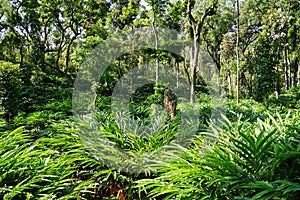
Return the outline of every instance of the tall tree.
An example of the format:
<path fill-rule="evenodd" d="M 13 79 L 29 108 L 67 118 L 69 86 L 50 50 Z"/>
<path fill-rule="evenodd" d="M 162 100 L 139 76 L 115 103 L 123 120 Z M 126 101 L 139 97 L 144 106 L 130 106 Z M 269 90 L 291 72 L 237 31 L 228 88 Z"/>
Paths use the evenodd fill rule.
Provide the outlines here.
<path fill-rule="evenodd" d="M 168 27 L 170 20 L 169 21 L 170 16 L 168 16 L 168 10 L 170 7 L 171 3 L 165 0 L 146 0 L 146 5 L 142 10 L 144 19 L 143 20 L 147 19 L 148 22 L 144 23 L 144 25 L 151 26 L 153 31 L 154 37 L 155 51 L 156 49 L 155 56 L 155 80 L 156 84 L 158 83 L 159 79 L 159 67 L 160 69 L 159 63 L 159 59 L 160 55 L 159 54 L 159 50 L 158 45 L 159 47 L 159 40 L 162 38 L 159 38 L 158 28 L 161 27 Z"/>
<path fill-rule="evenodd" d="M 260 33 L 258 38 L 253 44 L 253 55 L 252 60 L 254 67 L 256 76 L 254 80 L 255 88 L 255 93 L 257 100 L 261 100 L 265 99 L 266 106 L 267 110 L 268 108 L 269 95 L 275 90 L 275 85 L 277 76 L 276 71 L 276 66 L 278 62 L 276 58 L 277 54 L 277 49 L 278 49 L 276 45 L 272 44 L 272 37 L 269 36 L 268 31 L 265 30 Z"/>
<path fill-rule="evenodd" d="M 191 59 L 190 64 L 191 70 L 190 75 L 191 79 L 190 96 L 190 102 L 195 104 L 196 98 L 195 88 L 196 84 L 196 71 L 198 66 L 199 54 L 199 47 L 201 32 L 204 24 L 207 17 L 215 14 L 218 4 L 218 0 L 214 0 L 209 3 L 208 5 L 204 5 L 204 8 L 199 10 L 198 8 L 196 12 L 193 12 L 193 7 L 194 9 L 196 1 L 187 0 L 186 4 L 188 20 L 191 28 L 191 36 L 193 40 L 193 46 L 191 49 Z"/>
<path fill-rule="evenodd" d="M 210 56 L 213 60 L 218 70 L 217 72 L 218 74 L 218 78 L 220 78 L 220 74 L 222 65 L 221 60 L 221 45 L 223 40 L 223 36 L 229 32 L 233 25 L 233 13 L 234 13 L 233 9 L 232 2 L 228 3 L 230 2 L 223 0 L 219 1 L 219 6 L 215 15 L 208 17 L 206 22 L 203 27 L 202 35 L 203 41 L 204 39 L 206 49 Z M 220 93 L 220 82 L 218 82 L 219 84 L 219 95 Z"/>
<path fill-rule="evenodd" d="M 237 10 L 236 27 L 237 27 L 236 34 L 236 62 L 237 70 L 236 74 L 237 78 L 236 85 L 237 85 L 236 98 L 237 104 L 239 104 L 239 70 L 240 66 L 239 49 L 239 41 L 240 33 L 239 35 L 240 29 L 240 2 L 241 1 L 237 0 L 236 4 Z"/>
<path fill-rule="evenodd" d="M 159 41 L 157 29 L 157 22 L 159 19 L 159 17 L 161 17 L 164 6 L 165 8 L 164 4 L 166 4 L 166 1 L 162 0 L 161 1 L 157 0 L 151 0 L 147 1 L 151 8 L 150 10 L 151 16 L 151 26 L 153 30 L 155 42 L 155 48 L 156 52 L 155 61 L 155 80 L 156 84 L 158 84 L 159 78 L 159 64 L 158 47 L 158 43 Z"/>

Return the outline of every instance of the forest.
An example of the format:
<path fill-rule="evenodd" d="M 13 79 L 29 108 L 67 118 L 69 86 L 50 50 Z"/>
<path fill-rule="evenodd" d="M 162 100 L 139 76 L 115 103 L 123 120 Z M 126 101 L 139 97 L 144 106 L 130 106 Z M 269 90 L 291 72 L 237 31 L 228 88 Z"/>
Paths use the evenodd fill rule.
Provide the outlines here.
<path fill-rule="evenodd" d="M 294 0 L 0 0 L 0 199 L 8 200 L 55 199 L 75 199 L 160 200 L 164 199 L 203 200 L 263 200 L 300 200 L 300 0 Z"/>

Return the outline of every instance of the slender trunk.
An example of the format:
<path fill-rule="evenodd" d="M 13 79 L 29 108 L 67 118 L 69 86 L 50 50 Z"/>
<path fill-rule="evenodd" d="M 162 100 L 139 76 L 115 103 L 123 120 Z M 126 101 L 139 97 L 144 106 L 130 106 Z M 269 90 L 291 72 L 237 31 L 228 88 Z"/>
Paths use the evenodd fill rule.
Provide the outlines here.
<path fill-rule="evenodd" d="M 277 100 L 280 96 L 281 92 L 280 80 L 280 76 L 279 75 L 276 79 L 276 98 Z M 276 74 L 278 74 L 278 65 L 276 68 Z"/>
<path fill-rule="evenodd" d="M 20 48 L 20 68 L 26 70 L 25 71 L 26 75 L 24 81 L 25 84 L 29 84 L 30 82 L 30 71 L 28 65 L 27 65 L 25 69 L 23 68 L 25 67 L 24 64 L 24 58 L 23 49 L 24 45 L 23 47 L 23 41 Z"/>
<path fill-rule="evenodd" d="M 298 70 L 297 77 L 298 77 L 297 80 L 297 86 L 300 86 L 300 70 Z"/>
<path fill-rule="evenodd" d="M 156 54 L 155 59 L 155 70 L 156 70 L 155 74 L 156 84 L 158 84 L 159 78 L 159 68 L 158 47 L 158 36 L 156 26 L 156 19 L 155 19 L 156 17 L 154 9 L 153 11 L 152 28 L 154 33 L 155 41 L 155 49 L 156 51 L 155 56 Z M 152 9 L 154 6 L 154 1 L 152 1 Z"/>
<path fill-rule="evenodd" d="M 229 88 L 229 91 L 230 95 L 233 95 L 233 86 L 232 82 L 231 73 L 229 69 L 227 72 L 228 82 L 229 87 L 228 85 Z"/>
<path fill-rule="evenodd" d="M 284 65 L 285 81 L 285 89 L 288 90 L 289 90 L 290 86 L 289 75 L 289 70 L 287 56 L 287 49 L 288 48 L 284 47 L 284 53 L 283 51 L 284 57 Z"/>
<path fill-rule="evenodd" d="M 290 88 L 293 87 L 292 81 L 293 77 L 292 72 L 292 68 L 289 57 L 289 50 L 287 47 L 287 51 L 286 49 L 287 53 L 287 56 L 286 54 L 287 58 L 287 62 L 289 74 L 289 84 Z"/>
<path fill-rule="evenodd" d="M 254 74 L 250 73 L 249 84 L 249 96 L 252 97 L 253 91 L 252 92 L 253 88 L 253 75 Z"/>
<path fill-rule="evenodd" d="M 297 76 L 296 81 L 296 86 L 300 86 L 300 72 L 298 64 L 298 58 L 296 63 L 297 69 L 297 73 L 296 71 L 297 75 L 295 76 Z"/>
<path fill-rule="evenodd" d="M 95 89 L 94 94 L 93 104 L 92 107 L 92 111 L 95 111 L 97 106 L 97 100 L 98 94 L 97 89 Z"/>
<path fill-rule="evenodd" d="M 191 76 L 190 97 L 190 102 L 195 104 L 196 100 L 195 92 L 196 78 L 196 73 L 198 62 L 199 54 L 198 56 L 199 50 L 199 46 L 198 44 L 205 19 L 209 16 L 212 16 L 215 12 L 216 7 L 217 9 L 217 1 L 214 2 L 211 6 L 207 8 L 201 17 L 200 16 L 198 21 L 197 19 L 197 22 L 192 13 L 193 4 L 196 3 L 189 0 L 186 3 L 188 19 L 192 29 L 193 46 L 191 49 L 191 61 L 190 59 L 191 65 Z"/>
<path fill-rule="evenodd" d="M 176 87 L 178 90 L 179 86 L 179 62 L 178 64 L 177 60 L 175 60 L 175 64 L 176 76 Z"/>
<path fill-rule="evenodd" d="M 156 77 L 156 84 L 158 84 L 159 78 L 159 64 L 158 57 L 156 54 L 155 63 Z"/>
<path fill-rule="evenodd" d="M 266 98 L 266 104 L 265 107 L 266 105 L 266 110 L 268 110 L 269 104 L 269 95 L 267 93 Z"/>
<path fill-rule="evenodd" d="M 67 74 L 67 71 L 69 68 L 70 59 L 71 47 L 73 43 L 76 39 L 78 35 L 75 35 L 75 36 L 71 38 L 71 40 L 67 46 L 66 58 L 65 65 L 65 71 Z"/>
<path fill-rule="evenodd" d="M 194 63 L 193 62 L 195 61 L 190 61 L 192 62 L 191 65 L 191 79 L 190 94 L 190 101 L 191 103 L 195 103 L 195 92 L 196 76 L 196 67 Z"/>
<path fill-rule="evenodd" d="M 239 7 L 239 0 L 237 0 L 237 28 L 236 45 L 236 57 L 237 73 L 237 78 L 236 82 L 237 80 L 236 87 L 236 99 L 237 97 L 236 101 L 238 106 L 239 102 L 239 14 L 240 16 Z"/>
<path fill-rule="evenodd" d="M 217 82 L 218 81 L 217 85 L 218 83 L 218 94 L 220 97 L 221 93 L 221 79 L 220 81 L 221 77 L 220 74 L 220 70 L 216 69 L 217 73 L 216 71 L 217 75 L 217 80 L 218 78 Z"/>
<path fill-rule="evenodd" d="M 183 65 L 185 73 L 186 73 L 188 80 L 189 84 L 191 84 L 191 80 L 190 75 L 188 71 L 186 57 L 186 52 L 184 48 L 184 65 Z"/>
<path fill-rule="evenodd" d="M 299 75 L 298 56 L 296 56 L 293 60 L 293 86 L 296 87 L 297 87 L 299 83 L 298 81 Z M 291 51 L 293 52 L 297 52 L 298 42 L 297 34 L 291 34 L 293 35 L 292 40 L 293 41 L 291 45 Z M 297 30 L 297 25 L 294 23 L 293 29 L 296 30 Z"/>
<path fill-rule="evenodd" d="M 196 93 L 195 89 L 196 83 L 196 73 L 198 61 L 199 46 L 197 41 L 198 41 L 197 33 L 194 33 L 194 45 L 192 49 L 191 50 L 191 80 L 190 97 L 190 101 L 191 103 L 195 103 L 196 101 Z"/>
<path fill-rule="evenodd" d="M 292 75 L 292 79 L 291 77 L 292 80 L 291 85 L 292 87 L 296 87 L 297 85 L 297 80 L 298 68 L 297 61 L 298 63 L 297 58 L 297 56 L 293 61 L 291 65 L 292 73 L 291 71 Z"/>
<path fill-rule="evenodd" d="M 22 68 L 24 63 L 24 59 L 23 50 L 23 44 L 22 42 L 20 49 L 19 54 L 20 52 L 20 67 Z"/>
<path fill-rule="evenodd" d="M 121 69 L 121 61 L 119 58 L 118 62 L 119 60 L 118 65 L 118 80 L 120 80 L 121 91 L 122 89 L 123 91 L 123 83 Z"/>

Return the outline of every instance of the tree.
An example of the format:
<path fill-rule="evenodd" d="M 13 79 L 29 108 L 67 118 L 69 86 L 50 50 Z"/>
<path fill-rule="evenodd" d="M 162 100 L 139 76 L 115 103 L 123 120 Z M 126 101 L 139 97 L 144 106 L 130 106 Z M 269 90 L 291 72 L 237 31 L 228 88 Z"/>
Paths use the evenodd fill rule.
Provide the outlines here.
<path fill-rule="evenodd" d="M 249 0 L 241 2 L 240 17 L 240 48 L 239 46 L 241 64 L 246 64 L 240 66 L 240 78 L 241 80 L 240 85 L 248 89 L 249 96 L 252 96 L 252 81 L 256 74 L 254 74 L 254 66 L 252 63 L 252 56 L 249 57 L 249 50 L 253 47 L 251 47 L 259 37 L 260 33 L 263 31 L 263 27 L 266 27 L 268 34 L 272 36 L 270 40 L 272 48 L 277 48 L 277 55 L 273 57 L 278 63 L 276 67 L 276 73 L 278 74 L 276 84 L 276 95 L 279 96 L 283 88 L 287 90 L 292 86 L 297 85 L 297 81 L 299 61 L 297 59 L 299 51 L 298 49 L 299 35 L 295 30 L 299 28 L 298 21 L 300 2 L 295 0 L 285 1 L 255 1 Z"/>
<path fill-rule="evenodd" d="M 46 74 L 54 74 L 66 79 L 64 80 L 71 86 L 74 78 L 74 73 L 77 69 L 72 60 L 72 53 L 78 46 L 79 42 L 79 38 L 83 36 L 86 30 L 102 19 L 108 11 L 107 4 L 106 2 L 92 1 L 58 1 L 49 0 L 33 1 L 24 1 L 18 0 L 7 3 L 12 8 L 4 13 L 5 17 L 0 23 L 1 27 L 9 33 L 12 33 L 22 42 L 19 48 L 20 50 L 20 55 L 25 56 L 24 62 L 28 62 L 35 66 L 41 71 Z"/>
<path fill-rule="evenodd" d="M 139 13 L 140 4 L 140 0 L 114 0 L 112 1 L 111 2 L 111 10 L 108 16 L 108 24 L 112 26 L 110 27 L 112 32 L 115 32 L 119 30 L 122 30 L 127 27 L 130 27 L 136 19 Z"/>
<path fill-rule="evenodd" d="M 206 22 L 203 27 L 202 37 L 205 43 L 205 45 L 206 49 L 210 56 L 213 60 L 218 70 L 218 76 L 220 79 L 220 74 L 222 65 L 221 60 L 221 45 L 223 40 L 223 36 L 227 33 L 229 32 L 233 25 L 233 7 L 226 1 L 220 1 L 219 4 L 220 4 L 217 10 L 215 15 L 208 17 Z M 220 93 L 220 83 L 219 85 L 219 95 Z"/>
<path fill-rule="evenodd" d="M 197 11 L 197 15 L 193 13 L 193 9 L 195 6 L 195 2 L 190 0 L 187 0 L 186 6 L 187 10 L 187 15 L 190 27 L 191 27 L 191 36 L 193 40 L 193 46 L 191 49 L 191 58 L 190 63 L 191 71 L 190 75 L 191 79 L 190 96 L 190 101 L 191 103 L 195 103 L 196 99 L 195 93 L 196 79 L 196 71 L 198 66 L 199 54 L 199 47 L 201 32 L 204 24 L 207 17 L 215 14 L 218 4 L 218 0 L 214 0 L 207 6 L 205 6 L 203 10 Z M 201 17 L 196 17 L 196 16 L 200 16 Z"/>
<path fill-rule="evenodd" d="M 236 4 L 237 6 L 237 16 L 236 23 L 237 27 L 236 34 L 236 62 L 237 70 L 236 74 L 237 78 L 237 83 L 236 81 L 237 89 L 236 93 L 237 105 L 239 102 L 239 70 L 240 66 L 239 49 L 239 41 L 240 33 L 239 35 L 240 29 L 240 5 L 239 0 L 237 0 Z"/>
<path fill-rule="evenodd" d="M 277 50 L 276 45 L 272 44 L 272 38 L 268 34 L 267 30 L 263 30 L 259 35 L 258 39 L 253 43 L 252 62 L 254 66 L 254 71 L 256 75 L 254 79 L 254 84 L 255 96 L 257 100 L 261 101 L 265 99 L 266 109 L 268 109 L 268 104 L 269 96 L 275 89 L 275 85 L 277 77 L 275 66 L 279 63 L 276 59 L 277 54 Z"/>

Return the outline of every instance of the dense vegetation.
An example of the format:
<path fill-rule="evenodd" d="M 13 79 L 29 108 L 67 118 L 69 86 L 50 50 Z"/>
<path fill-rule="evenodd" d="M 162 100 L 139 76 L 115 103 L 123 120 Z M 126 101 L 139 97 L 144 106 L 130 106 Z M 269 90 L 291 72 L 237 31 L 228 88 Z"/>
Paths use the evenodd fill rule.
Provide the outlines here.
<path fill-rule="evenodd" d="M 300 199 L 300 59 L 300 2 L 296 0 L 261 1 L 249 0 L 160 1 L 152 0 L 98 1 L 62 0 L 1 0 L 0 8 L 0 199 L 214 199 Z M 148 40 L 154 44 L 151 48 L 135 49 L 122 55 L 111 61 L 95 85 L 84 82 L 93 92 L 95 98 L 90 105 L 83 105 L 92 110 L 92 122 L 82 120 L 86 113 L 78 113 L 74 108 L 75 79 L 79 71 L 83 68 L 97 46 L 121 33 L 147 26 L 154 36 Z M 116 83 L 137 66 L 144 66 L 155 75 L 152 82 L 139 87 L 133 92 L 125 114 L 118 118 L 111 104 Z M 179 104 L 180 98 L 174 93 L 175 89 L 159 83 L 163 76 L 158 69 L 167 69 L 182 76 L 189 86 L 189 101 Z M 169 42 L 166 33 L 161 30 L 176 29 L 185 45 L 192 43 L 193 48 L 179 55 L 161 48 Z M 185 116 L 195 120 L 188 127 L 197 129 L 192 134 L 178 139 L 177 133 Z M 165 155 L 148 157 L 141 169 L 138 156 L 167 149 Z M 202 71 L 210 72 L 217 85 L 211 86 L 203 76 Z M 120 149 L 126 150 L 127 154 L 111 151 L 109 146 L 116 146 Z M 91 147 L 82 136 L 91 138 L 95 141 Z M 183 138 L 188 141 L 185 145 L 173 142 Z M 102 151 L 90 150 L 96 144 Z M 170 112 L 159 112 L 160 105 Z M 214 95 L 221 97 L 221 101 L 214 101 Z M 108 57 L 109 52 L 99 52 Z M 200 54 L 206 52 L 206 60 Z M 181 83 L 183 79 L 177 78 L 177 83 Z M 115 44 L 124 44 L 116 39 Z M 167 94 L 170 101 L 165 102 Z"/>

